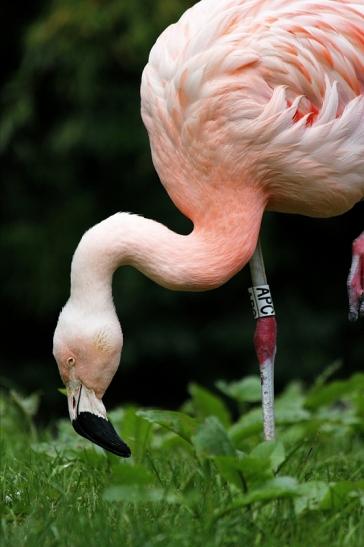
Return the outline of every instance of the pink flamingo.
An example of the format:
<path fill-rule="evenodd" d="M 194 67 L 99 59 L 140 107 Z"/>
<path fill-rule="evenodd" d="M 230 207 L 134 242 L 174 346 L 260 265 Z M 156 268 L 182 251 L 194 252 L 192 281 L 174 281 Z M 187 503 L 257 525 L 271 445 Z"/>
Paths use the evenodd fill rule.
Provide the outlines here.
<path fill-rule="evenodd" d="M 111 286 L 113 272 L 121 265 L 132 265 L 162 286 L 172 290 L 199 291 L 220 287 L 251 260 L 253 285 L 267 285 L 259 247 L 255 254 L 262 217 L 265 210 L 323 217 L 339 215 L 364 198 L 364 8 L 362 0 L 203 0 L 184 13 L 180 20 L 166 29 L 153 47 L 142 77 L 141 94 L 142 117 L 149 134 L 153 161 L 161 181 L 177 208 L 193 222 L 193 231 L 188 235 L 179 235 L 158 222 L 127 213 L 114 214 L 85 233 L 74 254 L 71 271 L 71 295 L 60 315 L 54 337 L 54 353 L 62 379 L 67 387 L 70 416 L 76 431 L 97 444 L 123 457 L 131 453 L 108 421 L 102 398 L 118 367 L 123 343 L 122 332 L 114 309 Z M 255 340 L 259 361 L 263 368 L 263 406 L 266 438 L 274 437 L 273 398 L 273 365 L 276 343 L 275 317 L 259 318 Z M 364 314 L 364 231 L 355 242 L 352 266 L 348 281 L 351 320 Z"/>

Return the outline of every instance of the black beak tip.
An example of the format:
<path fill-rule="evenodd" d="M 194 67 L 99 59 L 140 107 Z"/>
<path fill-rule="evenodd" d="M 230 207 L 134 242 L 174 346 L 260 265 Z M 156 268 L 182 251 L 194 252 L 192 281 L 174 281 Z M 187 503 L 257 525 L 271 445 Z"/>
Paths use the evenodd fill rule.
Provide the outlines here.
<path fill-rule="evenodd" d="M 97 445 L 112 453 L 121 457 L 127 458 L 131 456 L 131 453 L 130 449 L 119 436 L 111 423 L 107 420 L 90 412 L 80 412 L 75 420 L 72 421 L 73 427 L 77 433 Z"/>

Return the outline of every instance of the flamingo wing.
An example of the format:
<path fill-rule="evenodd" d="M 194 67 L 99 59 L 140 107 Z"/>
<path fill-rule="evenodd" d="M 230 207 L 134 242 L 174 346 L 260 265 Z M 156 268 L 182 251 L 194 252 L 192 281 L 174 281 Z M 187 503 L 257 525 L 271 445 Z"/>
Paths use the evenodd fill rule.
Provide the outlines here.
<path fill-rule="evenodd" d="M 264 188 L 268 196 L 267 206 L 272 210 L 300 213 L 312 216 L 331 216 L 349 209 L 364 196 L 364 4 L 360 1 L 334 0 L 309 1 L 305 0 L 203 0 L 184 13 L 179 22 L 167 28 L 153 48 L 142 78 L 142 116 L 149 133 L 154 161 L 162 181 L 167 188 L 178 183 L 174 174 L 177 170 L 183 180 L 198 180 L 206 192 L 212 172 L 220 172 L 221 184 L 255 184 Z"/>

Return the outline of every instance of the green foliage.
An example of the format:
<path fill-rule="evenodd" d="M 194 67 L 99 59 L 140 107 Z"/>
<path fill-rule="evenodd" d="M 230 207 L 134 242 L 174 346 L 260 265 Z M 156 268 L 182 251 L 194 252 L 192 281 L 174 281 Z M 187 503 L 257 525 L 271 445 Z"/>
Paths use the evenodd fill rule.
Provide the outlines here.
<path fill-rule="evenodd" d="M 359 394 L 361 393 L 364 397 L 364 373 L 358 373 L 353 376 L 350 381 L 335 381 L 324 387 L 316 386 L 310 391 L 306 400 L 306 406 L 309 408 L 317 408 L 321 406 L 331 404 L 339 399 L 345 399 L 347 395 L 349 398 L 354 390 Z"/>
<path fill-rule="evenodd" d="M 137 409 L 133 407 L 129 407 L 126 409 L 118 409 L 110 413 L 110 419 L 115 426 L 119 430 L 122 437 L 131 449 L 133 454 L 134 461 L 138 462 L 143 460 L 151 438 L 151 424 L 137 415 Z"/>
<path fill-rule="evenodd" d="M 209 456 L 233 456 L 235 452 L 233 445 L 232 445 L 227 432 L 219 420 L 214 416 L 210 416 L 198 427 L 197 431 L 192 440 L 196 450 L 197 454 Z"/>
<path fill-rule="evenodd" d="M 361 375 L 345 381 L 322 383 L 305 392 L 296 384 L 289 386 L 276 401 L 284 416 L 278 422 L 277 441 L 261 441 L 261 429 L 253 426 L 261 409 L 253 402 L 235 424 L 221 420 L 228 416 L 224 402 L 204 388 L 194 385 L 190 390 L 192 399 L 183 407 L 190 413 L 126 408 L 110 412 L 113 423 L 133 448 L 133 456 L 128 460 L 122 460 L 105 452 L 75 434 L 67 421 L 59 421 L 55 437 L 48 431 L 38 431 L 39 440 L 29 442 L 28 411 L 33 416 L 35 407 L 28 403 L 37 399 L 3 394 L 1 401 L 1 411 L 5 426 L 2 438 L 2 489 L 4 493 L 2 512 L 3 546 L 18 545 L 20 537 L 26 538 L 25 545 L 48 545 L 60 544 L 85 545 L 186 545 L 230 546 L 239 544 L 260 545 L 306 545 L 325 546 L 359 545 L 363 533 L 364 467 L 364 439 L 358 399 L 362 389 Z"/>
<path fill-rule="evenodd" d="M 260 383 L 259 379 L 255 376 L 251 376 L 246 378 L 245 378 L 240 381 L 236 382 L 227 383 L 221 380 L 216 384 L 219 389 L 224 393 L 230 397 L 241 403 L 250 402 L 255 402 L 260 400 Z"/>
<path fill-rule="evenodd" d="M 169 430 L 178 435 L 187 442 L 191 442 L 191 436 L 195 431 L 198 423 L 192 418 L 181 412 L 172 411 L 150 410 L 138 410 L 138 416 L 142 417 L 148 422 L 159 425 Z"/>
<path fill-rule="evenodd" d="M 223 401 L 218 397 L 206 389 L 195 384 L 191 384 L 189 387 L 189 392 L 191 396 L 191 400 L 193 411 L 197 416 L 201 417 L 216 416 L 220 420 L 223 425 L 228 426 L 231 424 L 231 419 L 229 411 Z"/>

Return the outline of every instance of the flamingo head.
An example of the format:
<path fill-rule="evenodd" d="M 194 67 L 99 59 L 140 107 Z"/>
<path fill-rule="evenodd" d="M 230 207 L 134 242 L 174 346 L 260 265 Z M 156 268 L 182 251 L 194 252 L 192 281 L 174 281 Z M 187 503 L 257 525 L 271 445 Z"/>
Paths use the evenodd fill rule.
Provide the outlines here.
<path fill-rule="evenodd" d="M 121 439 L 108 419 L 102 398 L 112 379 L 118 367 L 123 343 L 123 338 L 120 325 L 114 310 L 99 314 L 95 318 L 81 312 L 69 301 L 63 309 L 59 317 L 53 340 L 53 353 L 57 363 L 61 377 L 67 389 L 68 405 L 71 422 L 77 433 L 107 450 L 123 457 L 130 457 L 130 449 Z"/>

